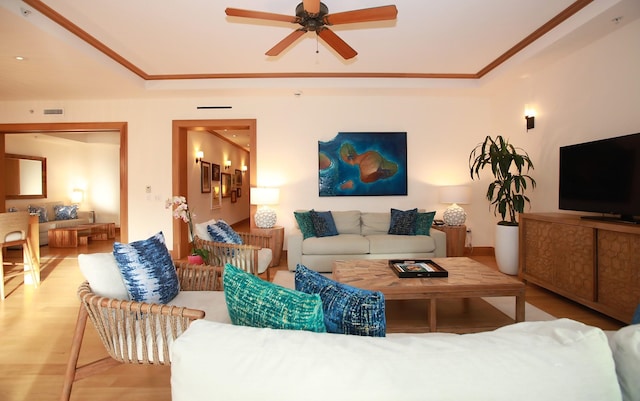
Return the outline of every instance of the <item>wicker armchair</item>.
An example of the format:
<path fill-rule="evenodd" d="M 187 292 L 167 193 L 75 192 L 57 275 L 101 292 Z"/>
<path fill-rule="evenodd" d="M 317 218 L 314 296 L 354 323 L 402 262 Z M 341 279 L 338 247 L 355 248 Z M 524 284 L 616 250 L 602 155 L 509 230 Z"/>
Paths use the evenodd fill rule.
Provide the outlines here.
<path fill-rule="evenodd" d="M 270 280 L 270 275 L 269 268 L 272 262 L 271 243 L 271 238 L 269 234 L 249 233 L 238 232 L 244 244 L 241 245 L 218 242 L 208 241 L 196 236 L 195 241 L 195 246 L 200 249 L 204 249 L 208 251 L 209 257 L 206 263 L 216 266 L 223 266 L 228 263 L 251 274 L 257 275 L 267 272 L 267 280 Z"/>
<path fill-rule="evenodd" d="M 78 293 L 81 303 L 79 310 L 66 372 L 61 400 L 69 401 L 73 384 L 76 381 L 101 372 L 120 363 L 139 364 L 170 365 L 169 346 L 194 320 L 204 318 L 205 311 L 172 305 L 151 304 L 103 297 L 93 293 L 87 281 L 78 288 Z M 181 291 L 222 291 L 222 268 L 205 265 L 192 265 L 175 261 Z M 77 365 L 86 326 L 87 318 L 91 320 L 109 356 L 82 366 Z"/>

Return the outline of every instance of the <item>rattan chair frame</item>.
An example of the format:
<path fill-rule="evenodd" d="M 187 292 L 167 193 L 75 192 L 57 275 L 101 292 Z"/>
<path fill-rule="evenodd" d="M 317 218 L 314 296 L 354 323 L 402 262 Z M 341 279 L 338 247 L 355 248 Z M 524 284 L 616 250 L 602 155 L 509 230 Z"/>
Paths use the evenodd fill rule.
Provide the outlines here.
<path fill-rule="evenodd" d="M 219 242 L 208 241 L 196 236 L 195 241 L 196 248 L 206 250 L 208 254 L 207 264 L 218 266 L 223 266 L 228 263 L 251 274 L 258 276 L 258 251 L 263 248 L 271 248 L 271 236 L 268 234 L 238 232 L 243 241 L 242 245 Z M 267 280 L 270 280 L 270 270 L 267 266 Z"/>
<path fill-rule="evenodd" d="M 35 255 L 29 234 L 29 225 L 30 215 L 26 210 L 21 212 L 0 213 L 0 270 L 1 275 L 0 286 L 0 300 L 4 300 L 5 296 L 5 289 L 4 278 L 23 276 L 23 271 L 4 274 L 4 266 L 20 266 L 29 265 L 29 271 L 34 287 L 38 287 L 40 279 L 40 265 L 38 259 Z M 23 262 L 5 262 L 3 255 L 4 248 L 12 246 L 21 246 L 23 251 Z M 16 240 L 6 241 L 6 236 L 16 232 L 20 232 L 20 238 Z"/>
<path fill-rule="evenodd" d="M 60 401 L 69 401 L 74 382 L 103 371 L 119 364 L 170 365 L 169 342 L 176 339 L 195 320 L 204 318 L 205 311 L 184 307 L 140 302 L 102 297 L 92 292 L 88 282 L 84 282 L 79 287 L 77 293 L 81 303 L 79 309 Z M 183 262 L 174 262 L 179 279 L 181 291 L 222 291 L 222 268 L 206 265 L 194 265 Z M 77 366 L 86 327 L 87 320 L 91 321 L 99 336 L 109 356 L 81 366 Z"/>

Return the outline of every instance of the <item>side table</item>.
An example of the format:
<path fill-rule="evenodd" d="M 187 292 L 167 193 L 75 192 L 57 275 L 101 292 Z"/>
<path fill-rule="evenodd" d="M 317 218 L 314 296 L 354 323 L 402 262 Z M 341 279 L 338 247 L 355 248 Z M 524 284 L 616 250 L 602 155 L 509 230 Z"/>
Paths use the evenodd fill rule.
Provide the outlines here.
<path fill-rule="evenodd" d="M 453 257 L 464 256 L 464 252 L 466 237 L 466 226 L 464 225 L 457 226 L 439 225 L 438 226 L 434 225 L 432 228 L 446 233 L 446 237 L 447 257 Z"/>
<path fill-rule="evenodd" d="M 265 234 L 269 235 L 271 239 L 270 243 L 270 247 L 272 251 L 272 261 L 269 267 L 279 266 L 283 248 L 284 234 L 284 227 L 280 226 L 275 226 L 271 228 L 263 228 L 251 227 L 250 231 L 254 233 L 258 233 Z"/>

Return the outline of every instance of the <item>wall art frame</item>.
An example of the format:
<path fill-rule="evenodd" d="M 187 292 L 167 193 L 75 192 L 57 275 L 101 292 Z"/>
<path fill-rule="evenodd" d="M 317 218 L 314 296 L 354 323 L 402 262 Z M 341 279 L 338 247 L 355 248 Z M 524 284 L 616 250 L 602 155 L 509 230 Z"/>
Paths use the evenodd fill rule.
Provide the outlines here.
<path fill-rule="evenodd" d="M 227 173 L 221 173 L 221 190 L 222 198 L 226 198 L 232 196 L 230 195 L 232 188 L 231 174 Z"/>
<path fill-rule="evenodd" d="M 211 167 L 209 162 L 201 161 L 201 193 L 211 193 Z"/>
<path fill-rule="evenodd" d="M 220 172 L 221 174 L 220 166 L 221 165 L 217 164 L 212 163 L 211 165 L 212 173 L 212 177 L 211 175 L 212 181 L 220 181 Z"/>
<path fill-rule="evenodd" d="M 318 180 L 319 196 L 323 197 L 346 196 L 407 196 L 408 192 L 407 149 L 407 132 L 341 132 L 328 142 L 318 141 L 318 153 L 319 161 Z"/>

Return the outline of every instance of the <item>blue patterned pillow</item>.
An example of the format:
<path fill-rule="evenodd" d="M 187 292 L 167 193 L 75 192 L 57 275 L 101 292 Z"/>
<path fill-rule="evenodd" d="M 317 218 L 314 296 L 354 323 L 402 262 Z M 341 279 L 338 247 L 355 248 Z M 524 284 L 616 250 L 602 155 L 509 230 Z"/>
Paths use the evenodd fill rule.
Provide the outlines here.
<path fill-rule="evenodd" d="M 65 220 L 76 219 L 78 218 L 77 211 L 77 205 L 71 205 L 67 206 L 59 205 L 54 205 L 55 220 Z"/>
<path fill-rule="evenodd" d="M 296 290 L 312 294 L 319 294 L 322 299 L 325 325 L 328 332 L 333 333 L 380 337 L 384 337 L 386 333 L 385 300 L 383 293 L 360 289 L 334 281 L 298 263 L 295 274 L 295 286 Z"/>
<path fill-rule="evenodd" d="M 28 210 L 31 215 L 38 215 L 39 217 L 39 223 L 44 223 L 48 221 L 47 209 L 45 207 L 41 206 L 36 206 L 28 205 Z"/>
<path fill-rule="evenodd" d="M 401 235 L 416 235 L 417 208 L 411 209 L 412 210 L 403 211 L 391 208 L 391 212 L 390 225 L 389 229 L 388 234 Z"/>
<path fill-rule="evenodd" d="M 433 212 L 420 213 L 420 211 L 417 215 L 416 226 L 416 235 L 430 235 L 430 229 L 431 229 L 436 212 L 432 211 Z"/>
<path fill-rule="evenodd" d="M 234 231 L 232 227 L 227 224 L 224 220 L 218 220 L 214 224 L 207 226 L 207 230 L 212 238 L 214 242 L 221 242 L 231 244 L 243 244 L 242 239 L 238 233 Z"/>
<path fill-rule="evenodd" d="M 293 212 L 299 227 L 303 235 L 303 239 L 305 239 L 316 236 L 315 230 L 313 224 L 310 211 L 306 212 Z"/>
<path fill-rule="evenodd" d="M 228 312 L 233 324 L 238 325 L 258 327 L 266 327 L 276 329 L 305 330 L 315 332 L 326 332 L 324 321 L 322 303 L 320 296 L 307 294 L 283 287 L 261 279 L 226 263 L 223 278 L 223 285 Z"/>
<path fill-rule="evenodd" d="M 160 232 L 150 238 L 126 244 L 115 242 L 113 254 L 120 269 L 126 287 L 131 299 L 139 302 L 166 303 L 173 299 L 179 293 L 179 282 L 173 262 L 166 246 L 163 234 Z"/>
<path fill-rule="evenodd" d="M 319 212 L 312 210 L 310 212 L 311 219 L 315 232 L 316 236 L 321 237 L 332 236 L 339 235 L 332 215 L 330 211 L 323 212 Z"/>

